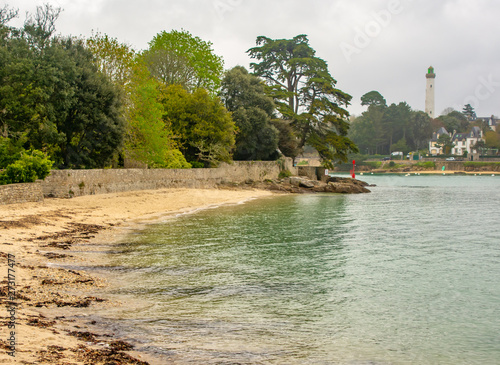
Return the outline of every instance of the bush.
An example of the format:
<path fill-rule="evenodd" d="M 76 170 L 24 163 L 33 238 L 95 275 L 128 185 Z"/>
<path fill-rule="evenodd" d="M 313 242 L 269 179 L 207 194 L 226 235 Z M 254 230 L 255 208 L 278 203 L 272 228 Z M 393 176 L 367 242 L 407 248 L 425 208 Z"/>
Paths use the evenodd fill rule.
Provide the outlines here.
<path fill-rule="evenodd" d="M 426 161 L 428 162 L 419 162 L 415 164 L 416 167 L 420 167 L 428 169 L 434 169 L 435 167 L 435 162 L 431 161 Z"/>
<path fill-rule="evenodd" d="M 202 162 L 196 161 L 192 161 L 188 163 L 193 167 L 191 168 L 204 168 L 205 166 L 206 165 Z"/>
<path fill-rule="evenodd" d="M 288 170 L 284 170 L 280 171 L 278 178 L 281 179 L 286 178 L 291 176 L 293 174 Z"/>
<path fill-rule="evenodd" d="M 37 150 L 33 150 L 27 153 L 22 153 L 20 159 L 7 166 L 4 172 L 0 176 L 0 184 L 22 183 L 29 182 L 33 182 L 39 179 L 43 179 L 49 175 L 53 162 L 42 152 Z"/>

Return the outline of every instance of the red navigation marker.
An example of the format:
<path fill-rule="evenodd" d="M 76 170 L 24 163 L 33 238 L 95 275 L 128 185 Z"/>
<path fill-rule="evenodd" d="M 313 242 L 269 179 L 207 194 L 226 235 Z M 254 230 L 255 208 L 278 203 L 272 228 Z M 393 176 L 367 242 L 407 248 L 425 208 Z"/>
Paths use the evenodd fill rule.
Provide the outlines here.
<path fill-rule="evenodd" d="M 355 176 L 355 160 L 353 160 L 353 167 L 351 171 L 350 171 L 352 175 L 351 175 L 354 180 Z"/>

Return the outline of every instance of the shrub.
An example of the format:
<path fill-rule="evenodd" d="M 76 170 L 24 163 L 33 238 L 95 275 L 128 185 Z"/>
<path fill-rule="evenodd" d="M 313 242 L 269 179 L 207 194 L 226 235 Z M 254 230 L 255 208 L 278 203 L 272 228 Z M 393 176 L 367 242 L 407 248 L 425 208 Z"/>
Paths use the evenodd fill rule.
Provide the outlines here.
<path fill-rule="evenodd" d="M 33 150 L 26 153 L 22 153 L 20 159 L 7 166 L 4 172 L 0 176 L 0 184 L 22 183 L 29 182 L 33 182 L 39 179 L 43 179 L 49 175 L 53 162 L 42 152 L 37 150 Z"/>
<path fill-rule="evenodd" d="M 435 162 L 431 161 L 426 161 L 428 162 L 419 162 L 415 164 L 415 166 L 424 168 L 429 169 L 434 169 L 435 167 Z"/>
<path fill-rule="evenodd" d="M 285 178 L 289 177 L 293 174 L 288 170 L 284 170 L 280 171 L 278 178 L 282 179 Z"/>

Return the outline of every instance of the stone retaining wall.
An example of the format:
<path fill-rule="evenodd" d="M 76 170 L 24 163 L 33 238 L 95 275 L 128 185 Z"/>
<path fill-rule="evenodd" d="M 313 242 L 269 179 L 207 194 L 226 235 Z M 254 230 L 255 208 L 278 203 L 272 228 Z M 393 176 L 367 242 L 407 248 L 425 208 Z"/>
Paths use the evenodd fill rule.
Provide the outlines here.
<path fill-rule="evenodd" d="M 54 170 L 42 183 L 44 196 L 61 198 L 79 196 L 139 190 L 151 190 L 165 188 L 212 188 L 223 183 L 240 183 L 248 180 L 259 181 L 277 178 L 282 168 L 294 170 L 291 162 L 287 161 L 284 167 L 275 161 L 242 162 L 238 161 L 231 164 L 222 164 L 219 168 L 201 169 L 115 169 L 93 170 Z"/>
<path fill-rule="evenodd" d="M 0 204 L 12 204 L 28 202 L 34 202 L 43 201 L 44 197 L 43 198 L 42 186 L 40 181 L 32 183 L 14 184 L 4 185 L 0 186 Z"/>
<path fill-rule="evenodd" d="M 241 183 L 247 181 L 263 181 L 267 179 L 277 179 L 281 170 L 288 170 L 297 175 L 297 168 L 293 166 L 291 158 L 284 161 L 236 161 L 230 164 L 221 164 L 219 168 L 201 169 L 106 169 L 84 170 L 52 170 L 50 175 L 43 181 L 27 184 L 15 184 L 0 186 L 0 204 L 10 204 L 32 201 L 42 201 L 44 197 L 69 198 L 79 196 L 141 190 L 151 190 L 165 188 L 213 188 L 222 183 Z"/>

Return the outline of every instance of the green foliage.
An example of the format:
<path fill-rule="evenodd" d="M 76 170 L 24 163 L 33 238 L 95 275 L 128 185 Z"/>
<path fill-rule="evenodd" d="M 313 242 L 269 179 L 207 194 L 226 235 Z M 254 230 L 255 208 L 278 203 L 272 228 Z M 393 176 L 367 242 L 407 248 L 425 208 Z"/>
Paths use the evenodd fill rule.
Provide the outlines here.
<path fill-rule="evenodd" d="M 0 108 L 3 112 L 0 126 L 4 136 L 8 136 L 17 139 L 22 135 L 26 136 L 25 148 L 34 148 L 48 152 L 52 159 L 61 167 L 103 167 L 108 165 L 122 143 L 124 129 L 123 110 L 119 94 L 114 86 L 97 68 L 93 63 L 94 59 L 92 53 L 83 47 L 83 42 L 70 38 L 64 39 L 52 36 L 55 31 L 55 22 L 61 10 L 47 6 L 38 8 L 35 16 L 29 16 L 23 30 L 11 30 L 7 37 L 0 39 Z"/>
<path fill-rule="evenodd" d="M 454 110 L 446 115 L 439 116 L 437 119 L 442 122 L 447 131 L 451 133 L 454 131 L 459 132 L 457 133 L 467 132 L 469 126 L 469 122 L 467 118 L 463 113 Z"/>
<path fill-rule="evenodd" d="M 372 91 L 362 96 L 361 100 L 368 106 L 368 110 L 352 122 L 349 135 L 358 146 L 363 153 L 372 154 L 388 154 L 393 151 L 399 150 L 405 152 L 413 150 L 418 150 L 427 146 L 428 141 L 432 134 L 431 118 L 425 113 L 420 111 L 413 111 L 407 103 L 402 102 L 388 106 L 385 104 L 385 100 L 378 92 Z"/>
<path fill-rule="evenodd" d="M 464 166 L 467 167 L 486 167 L 490 166 L 492 167 L 496 167 L 500 165 L 500 162 L 476 162 L 470 161 L 468 162 L 464 162 Z"/>
<path fill-rule="evenodd" d="M 419 167 L 429 169 L 434 169 L 436 166 L 435 162 L 431 161 L 426 161 L 428 162 L 419 162 L 414 165 L 417 167 Z"/>
<path fill-rule="evenodd" d="M 29 182 L 33 182 L 39 179 L 43 179 L 49 175 L 51 168 L 53 164 L 43 152 L 37 150 L 33 150 L 28 153 L 21 153 L 20 159 L 9 165 L 5 169 L 0 175 L 0 184 L 22 183 Z"/>
<path fill-rule="evenodd" d="M 196 161 L 191 161 L 190 164 L 191 164 L 193 168 L 204 168 L 205 166 L 206 165 L 202 162 Z"/>
<path fill-rule="evenodd" d="M 405 138 L 401 138 L 399 141 L 391 146 L 391 150 L 394 151 L 401 151 L 405 155 L 412 150 L 411 149 L 407 144 Z"/>
<path fill-rule="evenodd" d="M 365 94 L 361 97 L 361 105 L 364 106 L 368 106 L 372 105 L 377 106 L 387 106 L 386 101 L 384 97 L 378 92 L 376 91 L 372 91 Z"/>
<path fill-rule="evenodd" d="M 179 148 L 184 155 L 187 161 L 203 161 L 212 166 L 216 166 L 221 161 L 229 162 L 231 158 L 231 151 L 234 146 L 236 128 L 230 114 L 218 98 L 213 97 L 204 89 L 198 89 L 191 94 L 179 85 L 167 86 L 162 95 L 162 102 L 165 111 L 164 118 L 165 125 L 171 129 L 176 137 Z"/>
<path fill-rule="evenodd" d="M 435 145 L 438 148 L 442 148 L 443 152 L 443 154 L 448 155 L 452 152 L 451 151 L 455 145 L 451 142 L 451 137 L 447 134 L 442 133 L 439 137 Z"/>
<path fill-rule="evenodd" d="M 274 104 L 272 99 L 265 94 L 264 86 L 256 76 L 250 75 L 244 67 L 237 66 L 226 73 L 222 83 L 221 97 L 227 109 L 232 113 L 232 117 L 238 129 L 236 140 L 236 146 L 234 154 L 234 159 L 239 160 L 272 160 L 278 157 L 277 151 L 279 138 L 278 131 L 271 123 L 271 116 L 274 111 Z"/>
<path fill-rule="evenodd" d="M 108 79 L 123 90 L 125 86 L 131 79 L 133 70 L 133 66 L 135 59 L 135 51 L 128 45 L 120 42 L 115 38 L 110 38 L 107 34 L 93 33 L 91 37 L 85 40 L 85 47 L 91 51 L 94 56 L 94 63 L 101 72 L 106 75 Z"/>
<path fill-rule="evenodd" d="M 292 173 L 288 170 L 283 170 L 279 172 L 278 178 L 281 179 L 286 178 L 292 176 Z"/>
<path fill-rule="evenodd" d="M 278 110 L 284 120 L 288 120 L 298 141 L 298 148 L 301 149 L 307 144 L 315 148 L 328 166 L 332 165 L 332 161 L 346 161 L 348 152 L 357 152 L 356 145 L 346 137 L 349 126 L 347 122 L 348 113 L 345 108 L 349 103 L 351 96 L 336 88 L 336 80 L 330 75 L 327 64 L 324 60 L 315 56 L 315 50 L 310 47 L 307 35 L 299 35 L 291 39 L 279 39 L 275 40 L 261 36 L 257 38 L 257 46 L 249 50 L 250 57 L 261 62 L 250 64 L 256 75 L 264 78 L 268 85 L 270 94 L 274 99 Z"/>
<path fill-rule="evenodd" d="M 380 161 L 366 161 L 368 162 L 364 162 L 363 164 L 372 168 L 373 169 L 377 169 L 382 167 L 382 162 Z"/>
<path fill-rule="evenodd" d="M 492 131 L 488 131 L 484 134 L 485 144 L 487 148 L 491 148 L 498 149 L 500 148 L 500 128 L 498 132 Z"/>
<path fill-rule="evenodd" d="M 143 55 L 151 74 L 166 85 L 181 85 L 188 90 L 193 91 L 199 88 L 204 88 L 215 94 L 220 86 L 223 69 L 223 59 L 215 54 L 212 48 L 212 44 L 192 35 L 187 31 L 183 30 L 179 31 L 173 30 L 168 33 L 164 31 L 157 34 L 149 44 L 149 48 Z"/>
<path fill-rule="evenodd" d="M 294 158 L 298 156 L 300 152 L 300 149 L 298 144 L 298 140 L 296 137 L 290 122 L 286 120 L 278 119 L 273 119 L 272 122 L 273 126 L 277 129 L 279 133 L 278 146 L 281 153 L 288 157 Z"/>
<path fill-rule="evenodd" d="M 472 120 L 474 119 L 476 114 L 473 107 L 469 104 L 466 104 L 463 109 L 462 114 L 466 116 L 468 120 Z"/>
<path fill-rule="evenodd" d="M 158 81 L 150 76 L 145 66 L 140 61 L 134 66 L 131 81 L 128 85 L 128 91 L 131 104 L 128 117 L 127 136 L 125 146 L 125 153 L 127 157 L 141 162 L 146 164 L 152 168 L 189 168 L 190 164 L 185 159 L 182 154 L 176 147 L 171 130 L 164 123 L 163 118 L 165 111 L 163 104 L 161 102 L 164 86 Z"/>
<path fill-rule="evenodd" d="M 11 139 L 3 137 L 0 137 L 0 169 L 5 169 L 8 165 L 13 163 L 21 157 L 21 153 L 24 152 L 24 148 L 21 146 L 26 142 L 26 138 L 23 138 L 16 140 Z"/>

